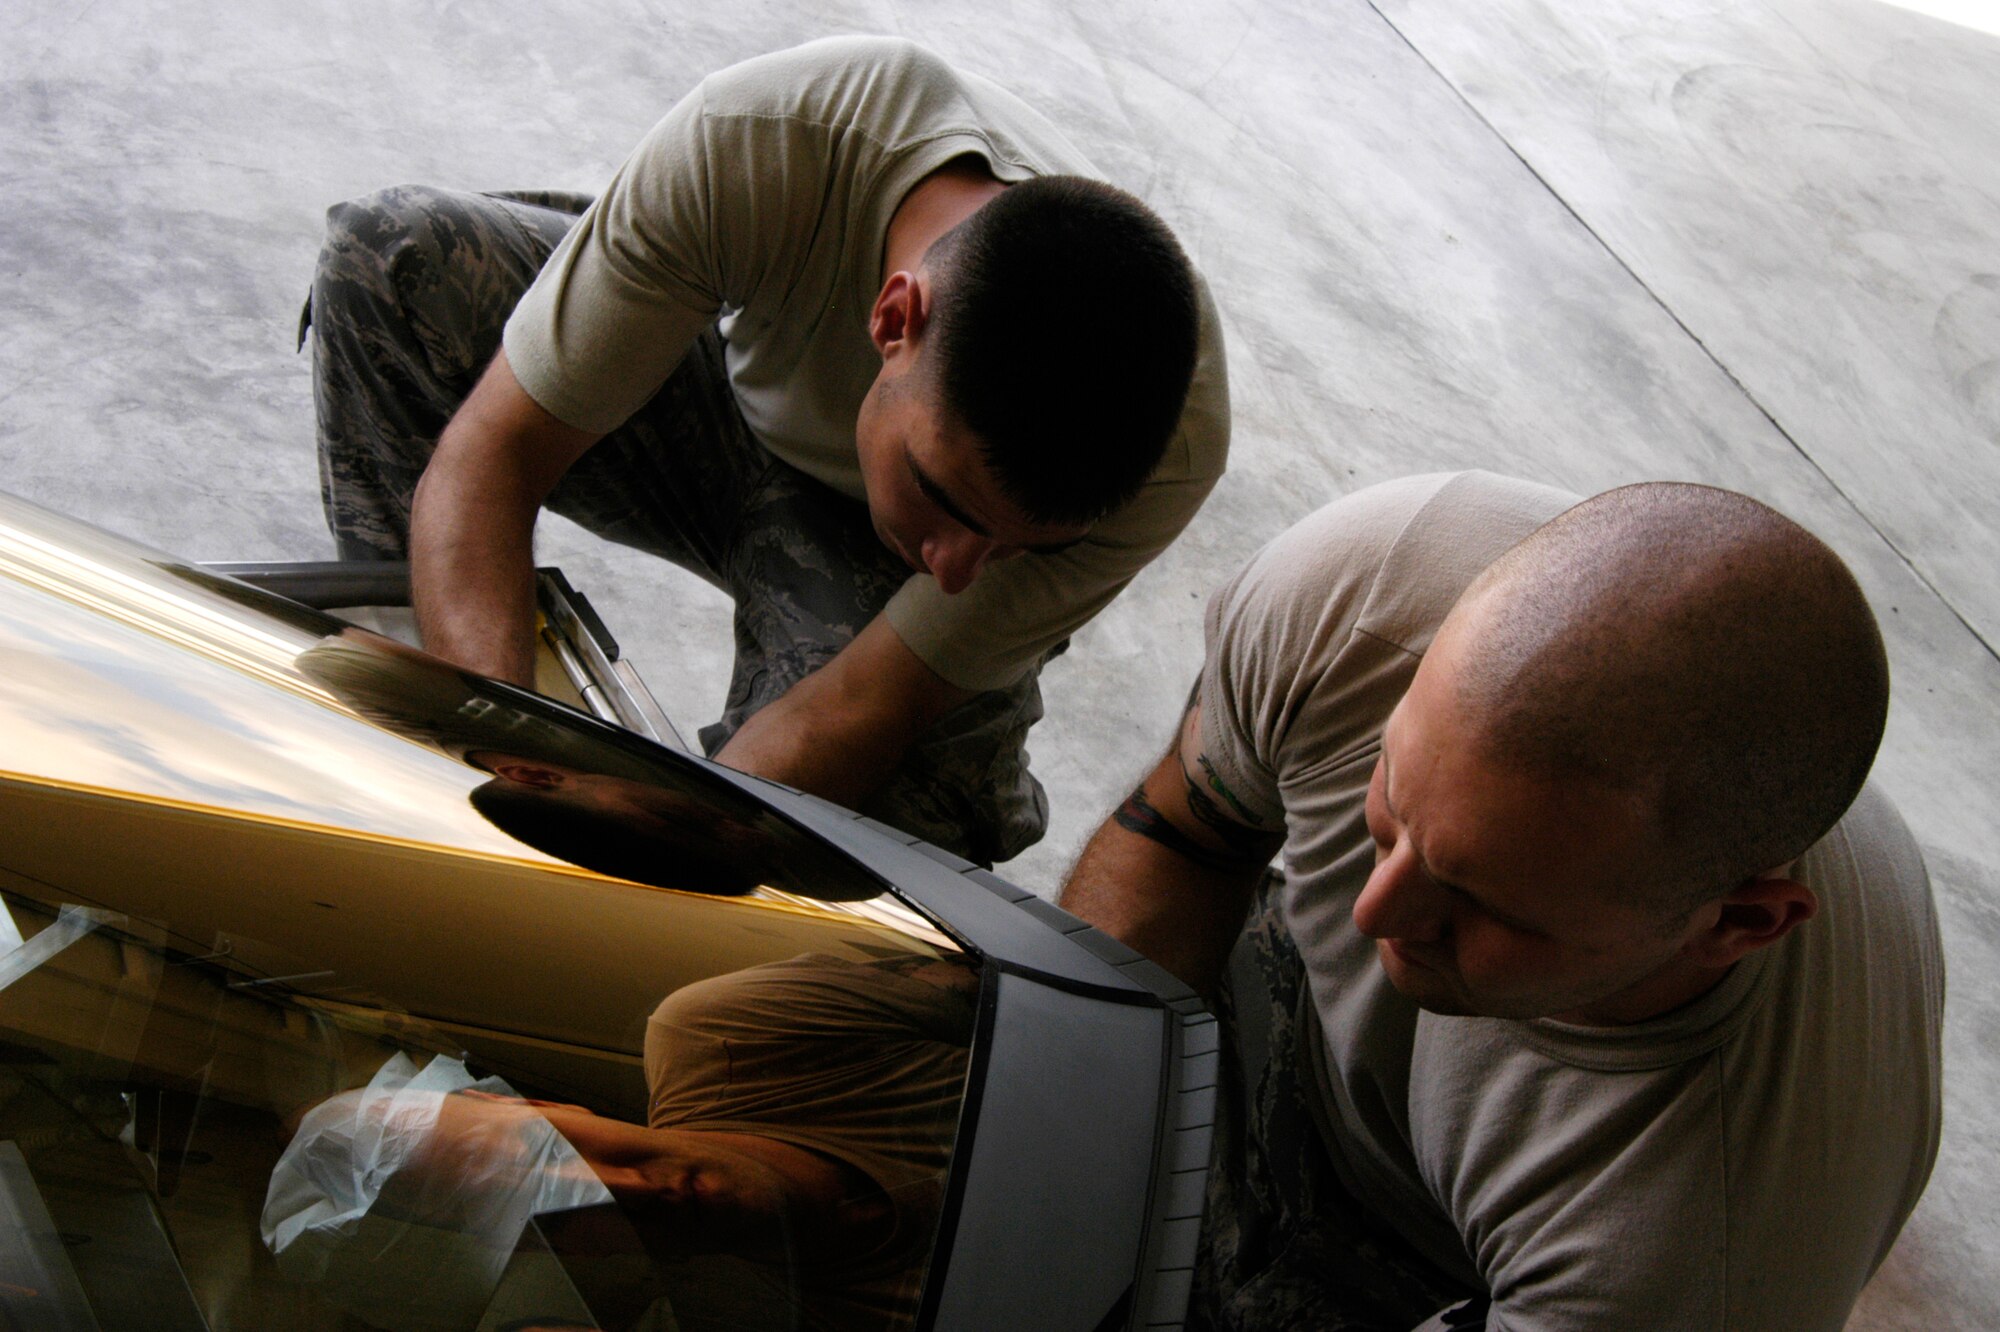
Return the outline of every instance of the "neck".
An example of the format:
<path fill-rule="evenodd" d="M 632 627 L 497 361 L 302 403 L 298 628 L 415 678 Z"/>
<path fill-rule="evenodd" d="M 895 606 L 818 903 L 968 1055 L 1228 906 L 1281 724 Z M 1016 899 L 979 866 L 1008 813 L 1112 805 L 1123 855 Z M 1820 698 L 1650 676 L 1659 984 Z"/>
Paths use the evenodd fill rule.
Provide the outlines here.
<path fill-rule="evenodd" d="M 1605 1027 L 1631 1025 L 1661 1017 L 1702 997 L 1719 984 L 1733 968 L 1729 965 L 1718 969 L 1700 965 L 1678 954 L 1657 970 L 1624 989 L 1580 1008 L 1552 1015 L 1556 1020 L 1580 1025 Z"/>
<path fill-rule="evenodd" d="M 967 156 L 952 160 L 922 179 L 902 200 L 891 220 L 884 246 L 882 280 L 895 272 L 915 272 L 931 244 L 1006 188 L 989 173 L 981 159 Z"/>

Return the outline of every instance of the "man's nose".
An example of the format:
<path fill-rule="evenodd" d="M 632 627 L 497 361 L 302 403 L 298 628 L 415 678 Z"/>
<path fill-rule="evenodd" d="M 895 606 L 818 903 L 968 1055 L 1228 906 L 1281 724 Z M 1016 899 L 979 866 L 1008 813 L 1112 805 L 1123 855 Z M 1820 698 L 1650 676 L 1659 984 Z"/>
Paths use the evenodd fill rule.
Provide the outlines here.
<path fill-rule="evenodd" d="M 1000 548 L 997 542 L 970 532 L 933 536 L 925 542 L 923 553 L 925 566 L 945 593 L 955 594 L 971 584 Z"/>
<path fill-rule="evenodd" d="M 1417 943 L 1433 942 L 1445 933 L 1447 904 L 1441 891 L 1429 881 L 1408 842 L 1401 842 L 1378 862 L 1353 907 L 1352 914 L 1357 929 L 1371 938 L 1404 940 Z"/>

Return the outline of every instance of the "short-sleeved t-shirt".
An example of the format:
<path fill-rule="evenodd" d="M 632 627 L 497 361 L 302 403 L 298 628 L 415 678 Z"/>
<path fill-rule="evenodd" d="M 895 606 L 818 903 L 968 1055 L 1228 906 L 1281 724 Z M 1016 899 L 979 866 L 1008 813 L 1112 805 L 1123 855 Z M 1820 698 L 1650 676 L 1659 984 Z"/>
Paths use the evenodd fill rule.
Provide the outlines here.
<path fill-rule="evenodd" d="M 1343 1183 L 1366 1208 L 1404 1234 L 1447 1276 L 1492 1295 L 1489 1329 L 1574 1329 L 1631 1326 L 1745 1330 L 1838 1328 L 1915 1204 L 1938 1148 L 1943 970 L 1928 879 L 1914 843 L 1888 800 L 1873 785 L 1793 870 L 1819 897 L 1820 913 L 1774 946 L 1748 956 L 1705 996 L 1660 1018 L 1624 1028 L 1439 1015 L 1420 1010 L 1392 986 L 1350 913 L 1374 861 L 1361 810 L 1385 723 L 1445 615 L 1478 571 L 1576 497 L 1478 472 L 1393 481 L 1334 503 L 1275 539 L 1209 604 L 1201 738 L 1222 779 L 1260 816 L 1286 822 L 1284 917 L 1306 963 L 1311 1001 L 1300 1021 L 1323 1134 Z"/>
<path fill-rule="evenodd" d="M 859 963 L 830 955 L 808 954 L 694 982 L 669 995 L 649 1020 L 644 1050 L 651 1127 L 761 1136 L 818 1153 L 860 1171 L 879 1189 L 890 1208 L 890 1225 L 870 1250 L 833 1261 L 800 1253 L 791 1273 L 805 1300 L 800 1327 L 870 1329 L 908 1326 L 913 1317 L 942 1196 L 963 1089 L 975 1012 L 974 988 L 952 989 L 901 974 L 891 965 Z"/>
<path fill-rule="evenodd" d="M 974 1008 L 969 996 L 880 968 L 828 955 L 808 954 L 695 982 L 669 995 L 649 1021 L 645 1045 L 650 1126 L 755 1134 L 818 1152 L 856 1168 L 886 1194 L 897 1211 L 897 1232 L 884 1247 L 903 1256 L 927 1243 L 942 1192 L 967 1064 Z"/>
<path fill-rule="evenodd" d="M 721 314 L 731 384 L 747 425 L 773 454 L 850 498 L 865 499 L 854 436 L 857 410 L 881 364 L 868 332 L 890 219 L 913 186 L 949 161 L 971 155 L 1007 184 L 1047 174 L 1098 174 L 1061 133 L 1017 97 L 905 40 L 837 37 L 755 59 L 711 75 L 653 128 L 550 259 L 506 326 L 505 349 L 515 376 L 541 407 L 578 429 L 604 433 L 618 426 L 655 393 L 697 335 Z M 1193 388 L 1166 455 L 1139 496 L 1096 526 L 1088 540 L 1057 554 L 1029 555 L 987 568 L 969 589 L 948 597 L 927 574 L 913 575 L 886 611 L 901 639 L 943 678 L 970 690 L 1003 687 L 1110 601 L 1189 521 L 1225 468 L 1228 437 L 1227 383 L 1218 318 L 1202 285 L 1200 349 Z"/>

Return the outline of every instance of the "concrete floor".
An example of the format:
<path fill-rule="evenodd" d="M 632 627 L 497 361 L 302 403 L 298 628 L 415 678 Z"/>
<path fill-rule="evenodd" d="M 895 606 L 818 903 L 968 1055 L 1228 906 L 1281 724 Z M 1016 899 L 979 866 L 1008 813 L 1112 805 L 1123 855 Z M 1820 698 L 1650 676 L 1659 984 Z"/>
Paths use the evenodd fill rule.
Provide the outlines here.
<path fill-rule="evenodd" d="M 1050 714 L 1033 747 L 1057 813 L 1050 838 L 1007 871 L 1048 893 L 1083 838 L 1161 746 L 1199 658 L 1199 612 L 1208 591 L 1269 535 L 1336 495 L 1397 474 L 1481 465 L 1589 492 L 1646 477 L 1706 480 L 1762 496 L 1828 537 L 1854 565 L 1883 617 L 1898 678 L 1890 734 L 1878 771 L 1923 841 L 1937 885 L 1951 971 L 1947 1138 L 1928 1196 L 1853 1323 L 1864 1328 L 2000 1327 L 2000 1053 L 1989 1036 L 2000 1016 L 2000 518 L 2000 40 L 1868 0 L 1571 0 L 1286 0 L 1198 4 L 752 0 L 684 7 L 661 0 L 544 0 L 537 4 L 394 0 L 9 0 L 0 29 L 0 486 L 196 558 L 323 558 L 306 366 L 292 340 L 326 204 L 388 183 L 597 189 L 639 134 L 707 69 L 836 31 L 901 32 L 1001 80 L 1066 124 L 1110 176 L 1148 198 L 1176 225 L 1223 306 L 1237 414 L 1233 470 L 1190 531 L 1047 674 Z M 698 725 L 716 712 L 726 674 L 727 611 L 708 588 L 550 524 L 543 551 L 588 589 L 677 720 Z"/>

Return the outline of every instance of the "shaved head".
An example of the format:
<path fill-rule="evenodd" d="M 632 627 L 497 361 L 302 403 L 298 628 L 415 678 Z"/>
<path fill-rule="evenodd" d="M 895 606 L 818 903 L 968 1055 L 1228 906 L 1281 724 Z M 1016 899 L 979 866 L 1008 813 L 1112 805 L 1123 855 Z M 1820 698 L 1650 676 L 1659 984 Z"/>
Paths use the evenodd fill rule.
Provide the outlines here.
<path fill-rule="evenodd" d="M 1642 876 L 1665 905 L 1688 908 L 1792 860 L 1830 829 L 1859 792 L 1882 736 L 1888 697 L 1887 663 L 1874 617 L 1851 573 L 1825 544 L 1776 511 L 1733 492 L 1686 484 L 1652 483 L 1615 489 L 1576 506 L 1532 534 L 1486 570 L 1464 595 L 1439 633 L 1437 647 L 1453 654 L 1458 695 L 1476 747 L 1497 766 L 1629 793 L 1649 806 L 1659 842 L 1658 873 Z"/>

